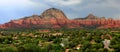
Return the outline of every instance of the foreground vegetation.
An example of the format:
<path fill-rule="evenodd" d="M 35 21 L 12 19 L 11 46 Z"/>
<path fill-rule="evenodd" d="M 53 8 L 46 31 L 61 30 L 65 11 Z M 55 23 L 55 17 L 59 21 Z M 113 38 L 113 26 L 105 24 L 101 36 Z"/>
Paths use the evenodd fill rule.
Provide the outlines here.
<path fill-rule="evenodd" d="M 20 30 L 16 29 L 12 29 L 8 30 L 2 29 L 0 31 L 0 52 L 119 52 L 120 50 L 120 30 L 118 29 L 18 29 Z M 106 39 L 110 40 L 110 44 L 109 49 L 103 47 L 106 46 L 103 43 L 104 39 Z"/>

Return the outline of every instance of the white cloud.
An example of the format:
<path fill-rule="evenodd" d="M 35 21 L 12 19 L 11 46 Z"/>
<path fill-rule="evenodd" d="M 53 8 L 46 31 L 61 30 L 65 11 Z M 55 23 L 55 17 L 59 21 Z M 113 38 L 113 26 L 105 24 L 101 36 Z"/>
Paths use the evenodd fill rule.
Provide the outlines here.
<path fill-rule="evenodd" d="M 119 1 L 120 2 L 119 0 L 105 0 L 105 2 L 99 4 L 102 6 L 112 8 L 116 9 L 120 9 L 119 3 L 120 5 Z"/>
<path fill-rule="evenodd" d="M 98 15 L 99 16 L 111 17 L 116 18 L 120 18 L 120 14 L 119 16 L 120 12 L 120 5 L 119 7 L 120 3 L 120 0 L 95 0 L 97 1 L 93 0 L 89 0 L 89 3 L 87 0 L 87 2 L 84 0 L 82 4 L 84 5 L 79 5 L 75 7 L 72 8 L 71 6 L 71 8 L 75 11 L 81 12 L 82 10 L 82 13 L 85 13 L 83 14 L 88 13 L 94 13 Z"/>
<path fill-rule="evenodd" d="M 98 1 L 98 4 L 97 1 L 93 1 L 93 2 L 88 3 L 88 5 L 86 7 L 89 7 L 90 8 L 90 7 L 94 7 L 94 8 L 101 8 L 102 9 L 102 8 L 114 8 L 114 9 L 120 9 L 119 3 L 120 4 L 120 1 L 119 0 L 105 0 L 103 1 L 104 0 Z M 100 3 L 99 3 L 100 2 Z"/>
<path fill-rule="evenodd" d="M 41 9 L 42 9 L 50 7 L 41 2 L 35 2 L 31 0 L 0 0 L 0 12 L 3 12 L 1 13 L 0 14 L 7 13 L 13 13 L 17 12 L 18 13 L 20 11 L 24 11 L 22 12 L 27 11 L 28 12 L 32 11 L 34 11 L 32 12 L 37 11 Z"/>
<path fill-rule="evenodd" d="M 83 1 L 81 0 L 45 0 L 46 2 L 50 2 L 57 5 L 65 6 L 76 5 L 81 3 Z"/>
<path fill-rule="evenodd" d="M 45 7 L 46 6 L 42 3 L 34 2 L 31 0 L 0 0 L 0 7 L 2 8 L 6 8 L 10 7 L 13 8 L 11 7 L 16 8 L 14 7 L 18 8 L 16 7 L 20 8 L 18 7 L 24 7 L 22 8 L 27 7 L 25 8 L 30 7 L 39 7 L 37 6 L 41 7 Z"/>
<path fill-rule="evenodd" d="M 26 6 L 35 4 L 29 0 L 0 0 L 0 6 L 4 7 L 2 6 L 6 7 L 9 6 L 7 7 L 15 6 L 19 6 L 17 7 L 22 6 Z"/>
<path fill-rule="evenodd" d="M 45 3 L 39 2 L 35 2 L 31 0 L 0 0 L 0 18 L 3 18 L 1 19 L 0 19 L 0 23 L 4 23 L 9 21 L 15 19 L 21 18 L 25 16 L 29 16 L 33 14 L 40 14 L 40 12 L 46 8 L 48 8 L 47 4 L 46 6 Z"/>
<path fill-rule="evenodd" d="M 6 20 L 0 19 L 0 22 L 1 21 L 5 21 L 9 19 L 10 20 L 9 18 L 12 16 L 16 19 L 16 15 L 18 17 L 29 15 L 28 16 L 34 13 L 37 14 L 35 13 L 39 14 L 39 13 L 44 11 L 44 10 L 49 8 L 52 7 L 59 8 L 65 12 L 65 14 L 66 14 L 70 17 L 68 18 L 80 17 L 82 16 L 83 17 L 87 15 L 88 13 L 92 13 L 98 16 L 113 17 L 119 18 L 120 20 L 120 5 L 119 7 L 120 3 L 120 0 L 0 0 L 0 13 L 1 11 L 0 16 L 1 14 L 0 18 L 2 18 L 1 17 L 5 19 Z M 13 19 L 12 17 L 11 19 Z"/>

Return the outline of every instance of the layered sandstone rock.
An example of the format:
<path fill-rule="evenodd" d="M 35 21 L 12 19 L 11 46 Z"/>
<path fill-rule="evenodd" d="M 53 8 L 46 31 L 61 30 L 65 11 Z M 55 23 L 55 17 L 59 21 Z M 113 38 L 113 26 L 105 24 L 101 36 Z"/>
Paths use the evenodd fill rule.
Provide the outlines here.
<path fill-rule="evenodd" d="M 47 10 L 42 13 L 41 16 L 43 19 L 49 19 L 53 18 L 58 19 L 67 19 L 66 15 L 60 10 L 55 8 L 51 8 Z"/>
<path fill-rule="evenodd" d="M 2 25 L 0 25 L 0 28 L 120 28 L 120 20 L 115 20 L 111 18 L 106 19 L 105 17 L 99 17 L 92 15 L 94 14 L 89 14 L 87 17 L 83 18 L 77 18 L 73 20 L 69 20 L 66 16 L 61 10 L 55 8 L 51 8 L 45 11 L 40 15 L 34 15 L 27 17 L 22 18 L 17 20 L 12 20 L 9 22 Z"/>

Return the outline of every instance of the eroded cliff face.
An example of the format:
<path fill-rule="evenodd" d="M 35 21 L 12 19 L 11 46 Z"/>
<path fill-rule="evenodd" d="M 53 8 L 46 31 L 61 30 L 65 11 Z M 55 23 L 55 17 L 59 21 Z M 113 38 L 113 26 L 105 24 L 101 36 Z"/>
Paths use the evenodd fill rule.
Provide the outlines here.
<path fill-rule="evenodd" d="M 84 18 L 80 19 L 74 19 L 80 22 L 78 23 L 82 25 L 79 26 L 86 27 L 99 28 L 120 28 L 120 20 L 116 20 L 111 18 L 106 19 L 105 17 L 100 17 L 94 16 L 94 18 L 92 14 L 92 16 L 90 15 L 91 16 L 88 15 L 87 17 L 83 19 Z"/>
<path fill-rule="evenodd" d="M 67 19 L 66 15 L 60 10 L 55 8 L 51 8 L 47 10 L 42 13 L 41 16 L 43 19 L 49 19 L 53 18 L 58 19 Z"/>
<path fill-rule="evenodd" d="M 67 17 L 66 16 L 61 10 L 55 8 L 51 8 L 45 11 L 40 15 L 33 15 L 29 17 L 25 17 L 17 20 L 12 20 L 9 22 L 2 25 L 0 25 L 0 28 L 33 28 L 31 27 L 36 28 L 59 28 L 66 27 L 66 25 L 68 21 Z"/>
<path fill-rule="evenodd" d="M 94 14 L 90 14 L 85 18 L 80 18 L 74 19 L 78 21 L 81 27 L 95 28 L 120 28 L 120 20 L 116 20 L 111 18 L 99 17 L 92 15 Z"/>
<path fill-rule="evenodd" d="M 69 20 L 66 16 L 61 10 L 55 8 L 51 8 L 45 11 L 40 15 L 33 15 L 29 17 L 25 17 L 17 20 L 11 20 L 10 22 L 0 25 L 0 28 L 120 28 L 120 20 L 115 20 L 110 18 L 106 19 L 105 17 L 100 17 L 102 18 L 92 15 L 94 14 L 89 14 L 87 17 L 83 18 L 77 18 L 73 20 Z"/>

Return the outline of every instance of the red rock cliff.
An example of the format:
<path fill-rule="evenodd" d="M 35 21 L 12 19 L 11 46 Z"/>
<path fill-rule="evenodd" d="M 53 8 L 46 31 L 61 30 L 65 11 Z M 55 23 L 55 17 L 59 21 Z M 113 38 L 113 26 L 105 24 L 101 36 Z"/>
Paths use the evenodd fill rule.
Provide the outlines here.
<path fill-rule="evenodd" d="M 111 18 L 106 19 L 105 17 L 100 17 L 102 18 L 92 15 L 93 14 L 89 14 L 87 17 L 83 18 L 78 18 L 73 20 L 69 20 L 66 16 L 61 10 L 55 8 L 51 8 L 45 11 L 40 15 L 33 15 L 29 17 L 22 18 L 17 20 L 12 20 L 9 22 L 2 25 L 0 25 L 0 28 L 120 28 L 120 20 L 115 20 Z"/>

